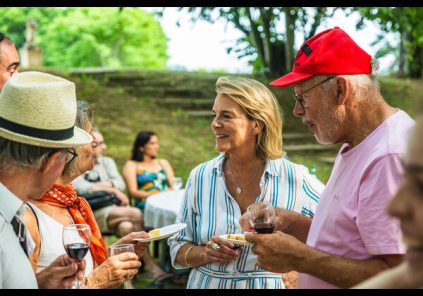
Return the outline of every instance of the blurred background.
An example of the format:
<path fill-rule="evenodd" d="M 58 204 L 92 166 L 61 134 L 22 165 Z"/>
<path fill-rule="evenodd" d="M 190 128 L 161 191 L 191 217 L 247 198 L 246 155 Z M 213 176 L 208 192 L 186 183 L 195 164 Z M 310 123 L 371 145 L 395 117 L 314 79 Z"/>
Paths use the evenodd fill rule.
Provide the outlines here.
<path fill-rule="evenodd" d="M 0 30 L 13 40 L 21 55 L 22 71 L 33 69 L 52 73 L 70 79 L 77 84 L 78 97 L 91 103 L 95 114 L 95 122 L 104 135 L 108 148 L 105 154 L 114 157 L 121 172 L 124 163 L 130 156 L 131 145 L 139 130 L 152 130 L 157 133 L 161 147 L 159 157 L 169 160 L 177 175 L 182 177 L 184 185 L 192 168 L 216 156 L 213 136 L 210 128 L 212 107 L 215 96 L 214 86 L 218 76 L 234 74 L 254 78 L 266 84 L 291 70 L 296 53 L 304 41 L 316 33 L 335 26 L 341 27 L 364 49 L 380 62 L 379 79 L 382 93 L 388 102 L 415 117 L 423 101 L 423 8 L 413 7 L 346 7 L 140 7 L 136 8 L 118 7 L 97 8 L 3 7 L 0 14 Z M 319 145 L 304 125 L 292 115 L 294 101 L 291 88 L 281 89 L 269 87 L 276 95 L 282 107 L 284 122 L 283 136 L 285 149 L 290 160 L 306 165 L 324 182 L 329 178 L 338 145 Z M 137 287 L 150 287 L 140 275 Z"/>

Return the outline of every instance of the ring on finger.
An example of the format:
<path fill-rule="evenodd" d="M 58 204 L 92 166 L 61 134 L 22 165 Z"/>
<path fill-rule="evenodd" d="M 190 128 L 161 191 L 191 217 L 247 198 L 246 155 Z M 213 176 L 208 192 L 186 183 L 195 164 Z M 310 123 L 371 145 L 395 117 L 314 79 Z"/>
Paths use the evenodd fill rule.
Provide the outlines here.
<path fill-rule="evenodd" d="M 217 251 L 218 250 L 221 248 L 219 244 L 215 243 L 212 243 L 211 245 L 212 249 Z"/>

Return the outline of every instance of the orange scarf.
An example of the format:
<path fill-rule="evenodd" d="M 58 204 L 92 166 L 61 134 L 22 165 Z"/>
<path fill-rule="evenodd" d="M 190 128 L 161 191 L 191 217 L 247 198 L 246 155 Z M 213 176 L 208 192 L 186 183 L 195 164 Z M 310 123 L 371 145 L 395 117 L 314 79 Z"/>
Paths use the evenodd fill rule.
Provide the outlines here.
<path fill-rule="evenodd" d="M 70 214 L 76 224 L 87 224 L 91 227 L 90 250 L 95 262 L 99 265 L 107 259 L 107 248 L 101 234 L 91 208 L 85 198 L 77 196 L 76 192 L 72 184 L 70 184 L 64 187 L 55 183 L 52 188 L 39 200 L 53 206 L 65 208 L 68 208 Z"/>

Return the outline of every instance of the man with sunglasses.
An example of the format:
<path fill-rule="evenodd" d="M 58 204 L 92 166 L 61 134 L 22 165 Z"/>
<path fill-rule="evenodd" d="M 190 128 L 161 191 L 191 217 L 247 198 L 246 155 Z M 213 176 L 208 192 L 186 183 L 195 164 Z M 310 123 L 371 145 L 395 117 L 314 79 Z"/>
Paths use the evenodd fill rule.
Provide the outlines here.
<path fill-rule="evenodd" d="M 35 244 L 23 222 L 23 214 L 26 208 L 26 202 L 40 199 L 62 173 L 65 165 L 73 161 L 77 155 L 73 148 L 93 142 L 91 135 L 75 126 L 76 112 L 76 95 L 74 83 L 59 77 L 44 73 L 31 71 L 14 74 L 6 83 L 0 95 L 0 289 L 23 288 L 64 288 L 72 285 L 76 275 L 82 280 L 85 268 L 85 259 L 76 264 L 68 255 L 58 256 L 51 264 L 35 275 L 28 259 L 33 253 Z"/>
<path fill-rule="evenodd" d="M 20 64 L 20 60 L 19 55 L 13 43 L 4 33 L 0 32 L 0 93 L 6 81 L 14 74 L 17 73 Z"/>
<path fill-rule="evenodd" d="M 252 251 L 259 256 L 257 262 L 258 266 L 271 271 L 284 273 L 293 270 L 299 271 L 298 288 L 345 288 L 350 287 L 384 270 L 397 265 L 403 260 L 404 249 L 398 222 L 387 215 L 386 207 L 402 181 L 403 170 L 399 159 L 406 152 L 407 134 L 415 122 L 406 113 L 387 104 L 381 94 L 372 67 L 372 57 L 361 48 L 340 28 L 336 27 L 320 33 L 307 40 L 301 47 L 294 61 L 293 71 L 271 83 L 275 87 L 294 86 L 296 104 L 293 111 L 295 116 L 300 117 L 321 144 L 343 144 L 338 154 L 328 183 L 321 195 L 315 216 L 312 220 L 283 209 L 277 209 L 278 222 L 275 230 L 280 230 L 270 235 L 247 234 L 246 239 L 254 244 Z M 245 216 L 239 221 L 245 231 L 252 231 Z"/>

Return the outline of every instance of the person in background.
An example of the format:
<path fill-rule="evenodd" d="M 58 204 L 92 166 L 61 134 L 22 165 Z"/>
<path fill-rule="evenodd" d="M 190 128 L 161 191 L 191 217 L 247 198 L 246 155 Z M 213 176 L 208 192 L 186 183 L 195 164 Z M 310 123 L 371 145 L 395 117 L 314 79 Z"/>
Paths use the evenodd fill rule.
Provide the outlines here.
<path fill-rule="evenodd" d="M 121 201 L 120 205 L 113 205 L 104 207 L 93 211 L 97 222 L 102 233 L 115 233 L 118 237 L 122 237 L 134 231 L 140 231 L 143 227 L 142 222 L 143 220 L 141 211 L 136 208 L 129 206 L 129 202 L 128 198 L 124 192 L 125 188 L 125 184 L 117 168 L 115 161 L 110 157 L 102 155 L 107 147 L 104 141 L 103 135 L 98 131 L 93 130 L 92 134 L 94 139 L 97 144 L 93 149 L 96 156 L 94 168 L 86 172 L 71 182 L 81 197 L 93 192 L 104 191 L 113 195 Z"/>
<path fill-rule="evenodd" d="M 282 144 L 282 123 L 280 108 L 274 95 L 262 84 L 256 80 L 238 77 L 220 77 L 215 84 L 217 94 L 212 111 L 213 117 L 211 126 L 216 142 L 216 150 L 222 154 L 215 158 L 198 166 L 192 170 L 186 186 L 184 199 L 176 222 L 186 223 L 187 227 L 179 233 L 168 240 L 171 252 L 172 263 L 175 268 L 192 268 L 186 288 L 207 289 L 285 288 L 281 275 L 256 266 L 256 257 L 251 251 L 251 246 L 245 246 L 240 250 L 235 250 L 233 243 L 222 239 L 219 235 L 243 233 L 238 220 L 251 204 L 268 202 L 274 207 L 285 207 L 300 215 L 313 216 L 318 203 L 320 194 L 324 186 L 318 179 L 310 175 L 306 167 L 285 159 Z"/>
<path fill-rule="evenodd" d="M 397 267 L 388 270 L 377 275 L 354 287 L 364 289 L 410 289 L 423 288 L 423 117 L 421 116 L 417 119 L 415 128 L 411 134 L 407 152 L 403 160 L 405 175 L 404 181 L 397 193 L 391 201 L 388 207 L 388 213 L 393 217 L 399 219 L 402 232 L 402 239 L 407 247 L 407 251 L 405 261 Z"/>
<path fill-rule="evenodd" d="M 125 164 L 123 170 L 125 181 L 128 187 L 129 195 L 135 199 L 135 206 L 143 210 L 145 206 L 145 200 L 150 196 L 158 192 L 171 189 L 173 184 L 174 172 L 169 162 L 165 159 L 158 159 L 159 144 L 157 135 L 153 132 L 149 131 L 140 131 L 137 136 L 133 144 L 131 160 L 128 160 Z"/>
<path fill-rule="evenodd" d="M 164 159 L 157 159 L 159 147 L 157 135 L 153 132 L 149 131 L 140 131 L 133 144 L 131 160 L 128 160 L 123 167 L 123 176 L 128 188 L 129 195 L 135 199 L 135 206 L 144 211 L 146 199 L 150 196 L 161 191 L 171 189 L 173 182 L 174 172 L 168 161 Z M 145 264 L 148 271 L 155 280 L 158 285 L 169 280 L 174 276 L 172 273 L 167 273 L 160 267 L 156 264 L 148 252 L 144 256 Z"/>
<path fill-rule="evenodd" d="M 60 77 L 44 73 L 29 71 L 13 75 L 4 86 L 0 96 L 0 257 L 0 289 L 37 288 L 65 288 L 73 285 L 76 272 L 81 280 L 85 269 L 85 260 L 81 260 L 79 265 L 66 255 L 54 256 L 44 270 L 35 274 L 28 259 L 34 250 L 34 242 L 22 222 L 25 205 L 28 201 L 40 199 L 45 192 L 49 189 L 62 172 L 65 165 L 72 157 L 73 148 L 91 142 L 92 138 L 89 134 L 75 126 L 76 108 L 75 84 Z"/>
<path fill-rule="evenodd" d="M 122 237 L 134 231 L 139 231 L 144 229 L 142 212 L 138 209 L 129 205 L 128 198 L 123 191 L 125 190 L 125 184 L 117 168 L 115 161 L 110 157 L 104 156 L 103 154 L 107 147 L 104 141 L 103 135 L 99 131 L 94 130 L 92 134 L 97 145 L 94 149 L 96 156 L 96 163 L 93 169 L 86 172 L 71 182 L 78 193 L 83 196 L 89 193 L 99 191 L 105 191 L 114 195 L 121 201 L 120 205 L 107 206 L 100 209 L 94 210 L 94 215 L 102 233 L 107 233 L 114 232 L 118 237 Z M 151 276 L 159 282 L 171 277 L 172 275 L 165 273 L 154 261 L 147 251 L 142 258 L 145 265 Z"/>
<path fill-rule="evenodd" d="M 114 244 L 134 244 L 135 253 L 126 252 L 112 257 L 107 257 L 107 249 L 91 209 L 87 201 L 77 195 L 71 181 L 86 171 L 93 168 L 95 161 L 95 154 L 92 147 L 97 144 L 93 142 L 82 146 L 73 152 L 73 157 L 66 165 L 62 174 L 55 183 L 43 196 L 39 201 L 35 201 L 29 204 L 30 208 L 25 213 L 25 222 L 35 242 L 35 249 L 30 259 L 34 269 L 41 271 L 50 263 L 55 256 L 65 253 L 61 235 L 64 226 L 71 224 L 88 224 L 91 229 L 90 249 L 85 258 L 87 266 L 82 284 L 89 288 L 114 288 L 133 278 L 141 265 L 138 259 L 148 247 L 148 243 L 133 241 L 134 238 L 145 238 L 149 235 L 144 232 L 132 232 L 119 240 Z M 90 134 L 92 130 L 92 113 L 86 101 L 78 101 L 78 110 L 75 124 Z"/>
<path fill-rule="evenodd" d="M 272 86 L 283 87 L 294 85 L 295 99 L 294 115 L 301 118 L 321 144 L 343 144 L 336 158 L 331 175 L 323 192 L 314 219 L 309 219 L 284 209 L 277 209 L 277 215 L 281 222 L 274 234 L 263 237 L 249 232 L 245 238 L 254 245 L 251 250 L 258 255 L 257 264 L 263 268 L 276 272 L 284 272 L 295 270 L 299 272 L 298 288 L 322 288 L 351 287 L 376 274 L 397 265 L 402 262 L 405 249 L 401 241 L 399 223 L 387 215 L 386 208 L 389 202 L 398 189 L 403 177 L 403 171 L 400 160 L 406 150 L 407 134 L 414 125 L 414 120 L 403 111 L 388 105 L 382 96 L 374 73 L 372 57 L 356 44 L 346 32 L 336 27 L 317 34 L 306 41 L 297 53 L 292 72 L 272 82 Z M 252 230 L 245 216 L 240 223 L 245 231 Z"/>
<path fill-rule="evenodd" d="M 18 69 L 20 64 L 20 60 L 19 55 L 13 43 L 4 33 L 0 32 L 0 93 L 4 85 L 10 77 L 16 73 L 18 73 Z"/>

